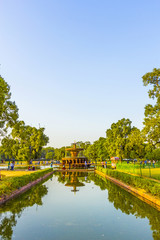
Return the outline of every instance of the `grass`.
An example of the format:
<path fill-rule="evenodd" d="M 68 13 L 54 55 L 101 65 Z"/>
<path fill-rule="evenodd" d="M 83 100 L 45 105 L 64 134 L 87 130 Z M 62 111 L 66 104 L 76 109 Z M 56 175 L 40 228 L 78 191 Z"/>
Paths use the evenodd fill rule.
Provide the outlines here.
<path fill-rule="evenodd" d="M 160 180 L 160 168 L 152 168 L 146 167 L 148 168 L 140 168 L 142 169 L 138 168 L 122 169 L 117 168 L 118 171 L 123 172 L 129 173 L 137 175 L 142 176 L 153 178 L 159 180 Z"/>
<path fill-rule="evenodd" d="M 20 188 L 25 185 L 43 176 L 48 173 L 53 171 L 53 169 L 51 168 L 47 168 L 47 169 L 35 171 L 0 171 L 6 173 L 6 177 L 2 178 L 2 179 L 0 182 L 0 196 L 8 195 L 13 191 Z"/>
<path fill-rule="evenodd" d="M 136 175 L 132 175 L 126 172 L 122 171 L 107 169 L 101 167 L 97 167 L 97 171 L 98 170 L 106 174 L 123 182 L 128 185 L 132 186 L 138 189 L 141 189 L 141 191 L 145 190 L 146 192 L 152 194 L 150 195 L 156 196 L 160 198 L 160 182 L 156 181 L 151 178 L 146 178 Z"/>
<path fill-rule="evenodd" d="M 23 170 L 25 171 L 19 170 L 21 171 L 16 170 L 10 171 L 12 170 L 7 171 L 9 170 L 1 170 L 1 175 L 7 177 L 16 177 L 26 175 L 33 173 L 33 171 L 27 171 Z"/>

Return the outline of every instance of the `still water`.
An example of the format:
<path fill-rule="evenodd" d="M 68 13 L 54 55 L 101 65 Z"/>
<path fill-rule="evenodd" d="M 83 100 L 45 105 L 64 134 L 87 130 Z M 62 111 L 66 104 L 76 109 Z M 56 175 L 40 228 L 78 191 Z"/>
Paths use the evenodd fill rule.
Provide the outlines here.
<path fill-rule="evenodd" d="M 78 172 L 70 173 L 57 173 L 47 180 L 28 191 L 28 192 L 0 207 L 0 239 L 7 240 L 15 239 L 16 240 L 70 240 L 74 239 L 79 240 L 136 240 L 160 240 L 160 212 L 151 207 L 114 184 L 92 173 L 82 173 Z"/>

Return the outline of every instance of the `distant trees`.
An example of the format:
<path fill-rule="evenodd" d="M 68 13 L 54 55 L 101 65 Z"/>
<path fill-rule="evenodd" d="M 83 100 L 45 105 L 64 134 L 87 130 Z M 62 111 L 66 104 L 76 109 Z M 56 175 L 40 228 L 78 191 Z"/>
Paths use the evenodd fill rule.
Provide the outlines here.
<path fill-rule="evenodd" d="M 56 148 L 54 150 L 54 155 L 55 153 L 54 158 L 54 159 L 59 160 L 61 160 L 64 156 L 65 158 L 65 147 L 63 147 L 59 148 L 60 149 Z"/>
<path fill-rule="evenodd" d="M 85 155 L 89 160 L 96 161 L 101 161 L 109 158 L 113 156 L 118 156 L 121 160 L 125 158 L 135 158 L 142 159 L 140 158 L 160 159 L 160 69 L 154 68 L 152 72 L 148 72 L 142 77 L 144 86 L 149 86 L 151 87 L 148 92 L 149 98 L 154 99 L 154 104 L 147 104 L 145 107 L 144 127 L 141 132 L 138 128 L 131 126 L 131 120 L 123 118 L 115 123 L 112 124 L 110 128 L 106 130 L 106 138 L 101 137 L 92 144 L 88 141 L 84 142 L 80 141 L 76 144 L 80 147 L 84 149 L 83 152 L 79 152 L 80 156 Z M 3 137 L 0 148 L 1 154 L 8 158 L 18 158 L 23 160 L 27 160 L 31 158 L 37 158 L 42 157 L 48 159 L 52 159 L 61 160 L 65 155 L 65 147 L 57 148 L 50 147 L 44 148 L 49 141 L 48 137 L 44 133 L 44 128 L 37 128 L 25 125 L 24 121 L 18 121 L 18 109 L 15 103 L 10 100 L 11 95 L 10 88 L 3 78 L 0 75 L 0 137 Z M 6 133 L 9 126 L 12 130 L 10 135 L 4 137 L 4 133 Z"/>

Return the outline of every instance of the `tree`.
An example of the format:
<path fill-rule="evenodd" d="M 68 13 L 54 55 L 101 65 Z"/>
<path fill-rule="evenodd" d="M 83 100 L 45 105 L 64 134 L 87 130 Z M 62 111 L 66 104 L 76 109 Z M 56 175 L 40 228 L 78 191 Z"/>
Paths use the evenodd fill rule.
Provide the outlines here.
<path fill-rule="evenodd" d="M 62 147 L 58 149 L 57 147 L 54 151 L 55 155 L 55 159 L 57 160 L 61 160 L 64 156 L 65 158 L 65 147 Z"/>
<path fill-rule="evenodd" d="M 151 144 L 153 148 L 159 147 L 160 143 L 160 69 L 158 69 L 154 68 L 152 72 L 147 73 L 142 77 L 144 85 L 145 86 L 149 85 L 153 88 L 148 91 L 149 98 L 155 99 L 156 101 L 155 105 L 153 105 L 149 104 L 145 106 L 145 116 L 143 124 L 144 124 L 143 133 L 144 133 L 146 137 L 146 141 Z"/>
<path fill-rule="evenodd" d="M 7 154 L 11 154 L 8 156 L 11 156 L 21 160 L 25 160 L 29 161 L 31 159 L 36 159 L 40 157 L 42 148 L 44 146 L 48 143 L 49 138 L 44 134 L 44 128 L 40 128 L 38 129 L 34 127 L 28 126 L 30 125 L 25 125 L 24 121 L 18 121 L 14 126 L 11 133 L 11 137 L 7 137 L 2 140 L 2 148 L 4 153 Z M 9 147 L 10 145 L 11 149 L 10 151 Z"/>
<path fill-rule="evenodd" d="M 97 154 L 97 160 L 100 160 L 101 161 L 109 158 L 109 156 L 106 146 L 106 138 L 102 137 L 101 136 L 98 140 L 93 143 L 95 146 Z"/>
<path fill-rule="evenodd" d="M 120 159 L 121 160 L 126 157 L 127 153 L 126 146 L 128 142 L 128 137 L 131 132 L 132 128 L 131 127 L 131 121 L 128 119 L 123 118 L 116 123 L 114 123 L 110 126 L 112 127 L 106 131 L 106 147 L 108 151 L 110 157 L 115 156 L 119 157 Z"/>
<path fill-rule="evenodd" d="M 6 137 L 2 139 L 2 143 L 1 150 L 2 154 L 4 154 L 6 159 L 12 159 L 17 157 L 19 148 L 19 145 L 17 140 L 15 140 L 9 136 Z"/>
<path fill-rule="evenodd" d="M 96 144 L 92 143 L 94 144 L 88 146 L 88 147 L 85 151 L 85 155 L 88 159 L 92 161 L 96 161 L 98 157 Z"/>
<path fill-rule="evenodd" d="M 3 136 L 6 131 L 8 127 L 13 127 L 16 122 L 18 118 L 18 109 L 15 103 L 10 100 L 11 97 L 10 88 L 9 86 L 1 76 L 0 77 L 0 136 Z"/>
<path fill-rule="evenodd" d="M 47 148 L 43 148 L 41 152 L 41 157 L 44 158 L 49 159 L 53 159 L 54 155 L 54 148 L 52 147 L 45 147 Z"/>
<path fill-rule="evenodd" d="M 144 137 L 141 132 L 138 128 L 132 128 L 132 129 L 129 135 L 128 136 L 128 140 L 125 148 L 126 150 L 127 156 L 128 154 L 127 158 L 133 158 L 131 159 L 139 158 L 143 158 L 145 155 L 145 147 L 146 145 L 144 143 L 145 140 Z"/>
<path fill-rule="evenodd" d="M 91 144 L 89 141 L 84 142 L 80 141 L 76 143 L 77 147 L 84 148 L 82 149 L 84 150 L 79 152 L 79 156 L 85 156 L 85 152 L 87 149 Z"/>

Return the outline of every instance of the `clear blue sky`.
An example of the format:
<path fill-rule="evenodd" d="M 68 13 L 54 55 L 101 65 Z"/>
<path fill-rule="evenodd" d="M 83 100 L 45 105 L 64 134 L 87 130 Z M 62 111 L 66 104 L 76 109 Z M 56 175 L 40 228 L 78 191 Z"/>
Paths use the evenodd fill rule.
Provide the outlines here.
<path fill-rule="evenodd" d="M 160 68 L 160 0 L 154 0 L 120 0 L 22 0 L 0 0 L 0 73 L 11 86 L 12 98 L 19 107 L 19 115 L 26 123 L 37 127 L 42 126 L 46 128 L 45 132 L 50 138 L 50 146 L 59 147 L 69 145 L 74 141 L 95 141 L 101 136 L 105 136 L 105 131 L 113 123 L 124 117 L 130 119 L 134 126 L 141 128 L 144 116 L 144 106 L 150 102 L 147 93 L 147 88 L 143 86 L 141 77 L 155 67 Z"/>

